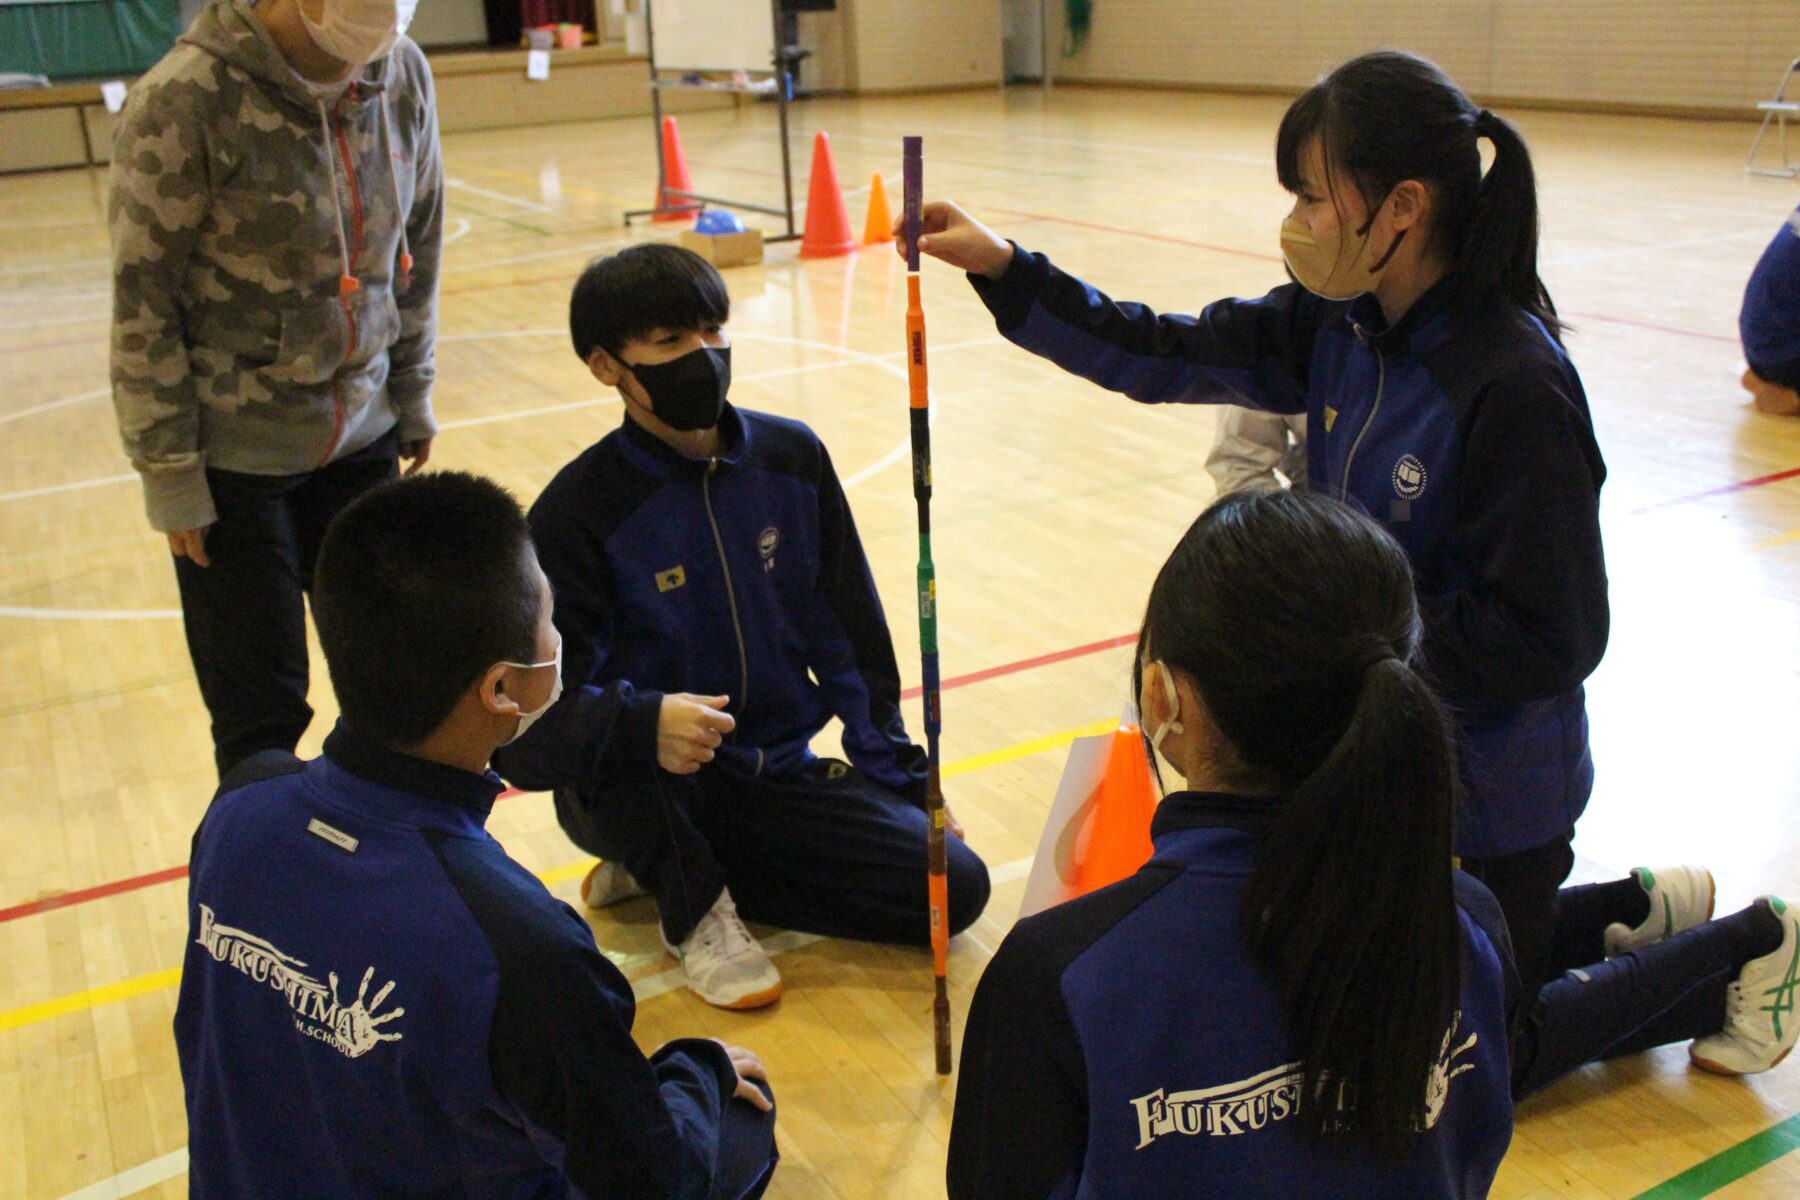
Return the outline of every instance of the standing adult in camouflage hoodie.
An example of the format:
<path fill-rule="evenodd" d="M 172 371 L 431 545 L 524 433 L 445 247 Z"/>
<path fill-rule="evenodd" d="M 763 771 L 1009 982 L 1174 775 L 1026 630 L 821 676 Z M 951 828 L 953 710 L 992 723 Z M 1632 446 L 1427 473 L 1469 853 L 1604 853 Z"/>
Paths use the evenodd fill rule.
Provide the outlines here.
<path fill-rule="evenodd" d="M 394 475 L 401 456 L 423 466 L 437 428 L 430 406 L 442 222 L 442 174 L 430 71 L 419 48 L 402 35 L 412 0 L 216 0 L 165 58 L 132 88 L 115 141 L 110 212 L 114 256 L 113 393 L 125 449 L 143 478 L 150 524 L 170 537 L 190 650 L 209 711 L 220 776 L 252 752 L 293 748 L 311 719 L 303 598 L 323 531 L 337 511 L 368 487 Z"/>

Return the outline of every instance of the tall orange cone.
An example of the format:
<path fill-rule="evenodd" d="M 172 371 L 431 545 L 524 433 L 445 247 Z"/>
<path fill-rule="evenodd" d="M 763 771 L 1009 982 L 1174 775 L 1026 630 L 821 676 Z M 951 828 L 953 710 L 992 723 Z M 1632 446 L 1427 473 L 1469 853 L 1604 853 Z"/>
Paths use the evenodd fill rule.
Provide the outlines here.
<path fill-rule="evenodd" d="M 693 187 L 674 116 L 664 116 L 661 133 L 662 140 L 664 176 L 659 185 L 656 202 L 657 209 L 694 203 L 683 196 L 671 196 L 668 190 L 691 191 Z M 656 212 L 652 219 L 658 223 L 678 222 L 692 219 L 696 212 Z"/>
<path fill-rule="evenodd" d="M 872 176 L 870 196 L 863 240 L 864 245 L 889 244 L 893 241 L 893 222 L 882 176 L 878 172 Z"/>
<path fill-rule="evenodd" d="M 804 233 L 800 253 L 801 258 L 833 257 L 849 253 L 859 245 L 851 229 L 832 157 L 828 135 L 821 130 L 816 136 Z"/>
<path fill-rule="evenodd" d="M 1155 791 L 1139 727 L 1123 723 L 1112 733 L 1104 774 L 1085 807 L 1091 812 L 1082 832 L 1084 844 L 1074 853 L 1073 888 L 1081 896 L 1134 874 L 1150 858 L 1153 851 L 1150 832 L 1156 806 Z"/>

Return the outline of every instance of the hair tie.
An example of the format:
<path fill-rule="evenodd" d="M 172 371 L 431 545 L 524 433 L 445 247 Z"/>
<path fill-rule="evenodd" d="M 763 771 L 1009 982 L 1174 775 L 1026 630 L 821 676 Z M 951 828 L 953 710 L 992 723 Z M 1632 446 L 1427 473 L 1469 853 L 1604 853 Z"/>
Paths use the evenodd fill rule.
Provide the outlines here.
<path fill-rule="evenodd" d="M 1473 132 L 1476 137 L 1491 137 L 1498 123 L 1498 118 L 1489 110 L 1482 108 L 1476 112 L 1472 125 Z"/>
<path fill-rule="evenodd" d="M 1359 657 L 1356 676 L 1360 680 L 1370 669 L 1391 661 L 1401 661 L 1400 655 L 1396 653 L 1392 645 L 1380 638 L 1371 639 Z"/>

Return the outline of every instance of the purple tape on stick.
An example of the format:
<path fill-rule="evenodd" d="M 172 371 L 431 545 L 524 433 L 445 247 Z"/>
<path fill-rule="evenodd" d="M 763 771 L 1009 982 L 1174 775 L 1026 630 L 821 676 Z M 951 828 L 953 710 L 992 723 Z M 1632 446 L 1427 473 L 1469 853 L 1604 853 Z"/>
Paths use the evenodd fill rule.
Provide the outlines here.
<path fill-rule="evenodd" d="M 922 227 L 922 136 L 908 136 L 903 138 L 903 231 L 906 245 L 908 270 L 915 272 L 921 268 L 918 242 Z"/>

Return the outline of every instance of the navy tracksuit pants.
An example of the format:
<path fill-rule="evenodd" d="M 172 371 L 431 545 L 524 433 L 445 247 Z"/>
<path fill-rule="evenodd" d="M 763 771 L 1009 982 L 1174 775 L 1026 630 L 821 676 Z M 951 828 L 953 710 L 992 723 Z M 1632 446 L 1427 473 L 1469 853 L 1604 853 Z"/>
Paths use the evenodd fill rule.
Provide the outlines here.
<path fill-rule="evenodd" d="M 556 808 L 562 827 L 581 849 L 622 864 L 658 902 L 665 935 L 673 945 L 685 939 L 727 886 L 743 917 L 767 924 L 834 937 L 920 945 L 928 944 L 926 813 L 843 762 L 820 758 L 801 773 L 780 778 L 744 776 L 714 762 L 693 775 L 675 776 L 652 766 L 624 766 L 596 785 L 556 790 Z M 954 934 L 979 918 L 990 893 L 986 866 L 959 838 L 948 837 L 949 925 Z"/>

